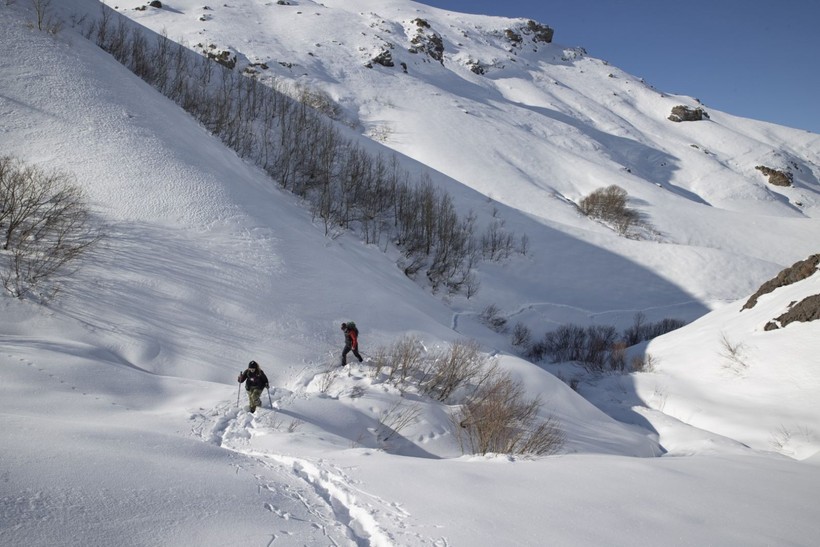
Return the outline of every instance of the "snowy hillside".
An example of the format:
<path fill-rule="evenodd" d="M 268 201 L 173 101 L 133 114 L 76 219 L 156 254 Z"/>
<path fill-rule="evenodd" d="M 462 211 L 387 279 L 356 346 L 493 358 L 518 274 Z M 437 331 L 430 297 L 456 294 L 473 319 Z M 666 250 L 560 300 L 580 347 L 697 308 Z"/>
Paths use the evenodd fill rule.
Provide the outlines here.
<path fill-rule="evenodd" d="M 235 57 L 237 70 L 249 68 L 263 81 L 288 81 L 325 92 L 338 106 L 338 117 L 374 139 L 437 170 L 498 203 L 523 212 L 547 228 L 607 250 L 658 274 L 703 303 L 740 298 L 781 268 L 816 251 L 820 180 L 820 139 L 818 135 L 736 117 L 706 107 L 708 121 L 676 123 L 667 120 L 674 106 L 700 107 L 694 98 L 668 95 L 578 49 L 562 46 L 561 28 L 549 44 L 528 21 L 452 13 L 405 0 L 309 1 L 269 2 L 241 1 L 206 8 L 197 0 L 178 0 L 165 9 L 134 10 L 145 2 L 133 0 L 118 3 L 120 13 L 193 48 Z M 652 242 L 625 241 L 580 215 L 570 203 L 610 183 L 624 187 L 657 233 Z M 794 184 L 787 189 L 770 185 L 758 165 L 791 172 Z M 554 262 L 575 262 L 566 250 L 537 238 L 544 247 L 532 250 L 535 256 L 549 255 Z M 541 288 L 540 300 L 549 301 L 568 288 L 561 278 Z M 372 61 L 389 52 L 392 68 Z M 515 225 L 518 231 L 534 232 L 540 228 Z M 516 308 L 526 303 L 511 296 L 511 305 Z M 623 281 L 616 273 L 613 284 Z"/>
<path fill-rule="evenodd" d="M 0 545 L 703 545 L 812 545 L 819 531 L 814 500 L 820 483 L 819 323 L 794 323 L 770 332 L 763 328 L 796 302 L 820 291 L 820 272 L 761 297 L 754 308 L 740 311 L 747 297 L 782 268 L 817 252 L 818 136 L 713 112 L 710 121 L 675 124 L 665 119 L 672 106 L 691 99 L 666 97 L 614 68 L 552 43 L 514 47 L 504 38 L 508 20 L 448 13 L 411 2 L 236 2 L 209 7 L 184 0 L 136 12 L 141 2 L 120 1 L 119 11 L 174 38 L 232 48 L 242 63 L 263 61 L 274 75 L 322 88 L 341 105 L 340 120 L 397 152 L 407 169 L 428 170 L 465 211 L 503 218 L 509 229 L 529 235 L 531 252 L 505 262 L 480 265 L 481 291 L 473 298 L 432 293 L 399 271 L 389 254 L 345 232 L 328 238 L 301 201 L 279 189 L 262 171 L 237 157 L 182 111 L 81 36 L 80 20 L 100 7 L 90 0 L 65 0 L 52 8 L 67 21 L 57 35 L 36 31 L 34 12 L 26 2 L 0 3 L 0 154 L 71 173 L 87 192 L 106 237 L 52 302 L 0 297 Z M 377 352 L 410 335 L 430 354 L 468 336 L 481 341 L 483 355 L 542 399 L 540 417 L 557 419 L 566 440 L 557 455 L 538 458 L 463 455 L 451 417 L 459 406 L 397 388 L 374 372 Z M 489 303 L 540 333 L 563 323 L 628 325 L 637 311 L 653 321 L 673 316 L 693 323 L 629 351 L 656 359 L 653 372 L 589 376 L 573 363 L 536 365 L 514 355 L 508 334 L 487 330 L 477 315 Z M 655 228 L 652 240 L 628 239 L 582 216 L 568 203 L 612 182 L 623 186 Z M 246 396 L 235 379 L 251 358 L 259 361 L 272 383 L 256 415 L 245 411 Z M 343 343 L 338 324 L 352 318 L 360 325 L 365 363 L 335 369 Z M 443 38 L 444 64 L 409 50 L 418 17 Z M 794 188 L 771 188 L 753 167 L 793 168 Z M 363 66 L 391 42 L 395 67 Z"/>

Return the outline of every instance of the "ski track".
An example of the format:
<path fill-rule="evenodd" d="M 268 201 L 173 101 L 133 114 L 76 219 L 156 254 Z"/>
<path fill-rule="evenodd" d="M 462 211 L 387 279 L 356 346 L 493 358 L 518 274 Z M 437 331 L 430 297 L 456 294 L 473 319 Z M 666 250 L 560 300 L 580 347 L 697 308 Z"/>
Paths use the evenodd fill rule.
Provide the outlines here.
<path fill-rule="evenodd" d="M 274 399 L 272 409 L 263 409 L 262 413 L 254 415 L 226 401 L 209 411 L 192 415 L 193 424 L 192 433 L 207 442 L 248 458 L 252 463 L 237 463 L 237 472 L 251 473 L 256 481 L 266 509 L 280 518 L 283 523 L 293 521 L 310 523 L 330 545 L 351 545 L 359 547 L 387 547 L 413 544 L 445 547 L 449 544 L 445 538 L 430 538 L 409 530 L 406 520 L 410 515 L 400 505 L 368 493 L 354 486 L 355 481 L 336 466 L 322 459 L 315 460 L 252 450 L 250 443 L 255 431 L 276 431 L 280 425 L 275 412 L 281 401 L 298 397 L 296 393 L 289 392 Z M 285 533 L 273 534 L 272 545 Z"/>
<path fill-rule="evenodd" d="M 554 302 L 535 302 L 523 304 L 518 309 L 504 313 L 504 318 L 509 321 L 527 312 L 532 311 L 567 310 L 592 319 L 614 315 L 631 314 L 647 312 L 654 312 L 666 310 L 675 310 L 683 306 L 699 304 L 697 300 L 687 300 L 664 305 L 642 308 L 631 308 L 611 309 L 595 311 L 580 307 Z M 450 328 L 459 333 L 459 322 L 462 317 L 479 317 L 480 313 L 473 311 L 467 312 L 457 312 L 452 315 Z M 556 321 L 546 320 L 550 323 L 560 324 Z M 719 302 L 728 303 L 728 300 Z"/>
<path fill-rule="evenodd" d="M 104 397 L 89 390 L 75 385 L 72 381 L 65 378 L 56 371 L 58 367 L 41 364 L 26 357 L 22 357 L 13 353 L 7 353 L 6 356 L 9 363 L 17 362 L 35 371 L 48 377 L 50 383 L 54 389 L 69 390 L 74 393 L 86 397 L 91 397 L 96 402 L 106 403 Z M 126 410 L 132 409 L 115 401 L 106 401 L 112 406 Z M 11 346 L 4 345 L 5 350 Z"/>

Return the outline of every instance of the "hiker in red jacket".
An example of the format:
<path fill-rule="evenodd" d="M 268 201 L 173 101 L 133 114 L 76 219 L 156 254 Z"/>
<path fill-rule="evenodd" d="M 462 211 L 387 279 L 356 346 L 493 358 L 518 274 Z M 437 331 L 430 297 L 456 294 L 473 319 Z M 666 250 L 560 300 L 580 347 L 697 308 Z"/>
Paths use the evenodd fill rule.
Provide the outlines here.
<path fill-rule="evenodd" d="M 359 353 L 358 348 L 358 329 L 353 321 L 341 324 L 341 328 L 345 335 L 345 344 L 341 358 L 341 367 L 346 366 L 347 362 L 347 354 L 352 351 L 355 357 L 362 363 L 363 359 Z"/>

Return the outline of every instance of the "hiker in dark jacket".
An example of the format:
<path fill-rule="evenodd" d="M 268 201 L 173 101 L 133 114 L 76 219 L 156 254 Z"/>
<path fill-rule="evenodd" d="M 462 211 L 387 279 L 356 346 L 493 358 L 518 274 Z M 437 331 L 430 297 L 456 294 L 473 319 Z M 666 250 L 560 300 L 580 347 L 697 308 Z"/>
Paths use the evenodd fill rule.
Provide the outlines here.
<path fill-rule="evenodd" d="M 239 383 L 245 382 L 247 392 L 249 400 L 249 410 L 252 414 L 257 407 L 261 407 L 261 394 L 264 389 L 269 388 L 269 381 L 265 374 L 254 360 L 248 364 L 248 368 L 239 375 L 238 380 Z"/>
<path fill-rule="evenodd" d="M 347 323 L 342 323 L 341 328 L 345 335 L 345 344 L 341 358 L 341 367 L 346 366 L 347 362 L 347 354 L 352 351 L 355 357 L 362 363 L 363 359 L 359 353 L 358 348 L 358 330 L 354 322 L 349 322 Z"/>

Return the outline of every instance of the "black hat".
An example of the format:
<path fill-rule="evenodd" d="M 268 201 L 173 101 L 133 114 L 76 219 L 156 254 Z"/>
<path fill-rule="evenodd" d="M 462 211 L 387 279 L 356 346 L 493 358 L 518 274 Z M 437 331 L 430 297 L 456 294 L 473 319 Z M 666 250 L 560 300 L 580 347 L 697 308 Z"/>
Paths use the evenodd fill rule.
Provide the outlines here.
<path fill-rule="evenodd" d="M 254 361 L 253 360 L 249 362 L 248 368 L 254 369 L 258 368 L 258 364 Z"/>

